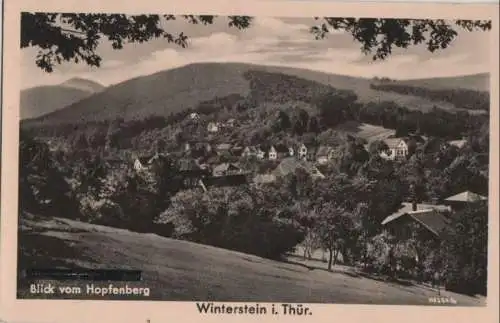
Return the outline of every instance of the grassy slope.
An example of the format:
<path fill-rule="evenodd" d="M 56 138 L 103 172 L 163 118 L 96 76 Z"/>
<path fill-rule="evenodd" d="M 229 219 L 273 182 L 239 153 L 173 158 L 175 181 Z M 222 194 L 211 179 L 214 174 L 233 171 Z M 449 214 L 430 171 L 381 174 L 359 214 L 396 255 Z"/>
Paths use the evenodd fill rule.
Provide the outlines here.
<path fill-rule="evenodd" d="M 437 90 L 438 89 L 463 88 L 466 89 L 480 91 L 490 91 L 490 75 L 486 73 L 480 73 L 482 74 L 468 75 L 457 77 L 447 77 L 427 79 L 420 79 L 400 81 L 398 83 L 406 85 L 421 87 Z"/>
<path fill-rule="evenodd" d="M 430 101 L 424 98 L 369 89 L 372 80 L 368 79 L 329 74 L 310 70 L 281 67 L 264 66 L 236 63 L 197 63 L 129 80 L 108 88 L 103 92 L 73 104 L 62 110 L 44 117 L 45 122 L 74 122 L 79 120 L 110 119 L 118 117 L 130 118 L 147 116 L 152 114 L 165 115 L 191 107 L 195 107 L 198 102 L 212 99 L 216 96 L 225 96 L 231 94 L 237 94 L 246 95 L 249 90 L 249 84 L 243 77 L 244 72 L 253 69 L 276 73 L 286 74 L 329 85 L 341 89 L 354 90 L 362 102 L 385 100 L 393 101 L 409 108 L 426 111 L 436 105 L 444 109 L 455 109 L 451 104 Z M 453 84 L 464 84 L 464 88 L 475 82 L 467 80 L 462 82 L 462 77 L 454 78 Z M 441 82 L 428 81 L 435 85 Z"/>
<path fill-rule="evenodd" d="M 238 301 L 306 302 L 388 304 L 410 304 L 423 305 L 428 304 L 428 297 L 436 296 L 436 292 L 424 287 L 406 286 L 350 275 L 345 272 L 330 272 L 320 269 L 313 269 L 297 264 L 278 262 L 240 253 L 192 243 L 165 238 L 150 234 L 140 234 L 122 230 L 60 219 L 43 220 L 34 218 L 26 219 L 21 220 L 20 231 L 20 245 L 23 251 L 20 260 L 24 266 L 36 264 L 40 266 L 79 266 L 89 268 L 111 268 L 116 267 L 144 270 L 144 283 L 152 288 L 152 294 L 155 299 L 188 301 L 201 300 Z M 482 300 L 466 296 L 442 292 L 458 301 L 458 305 L 484 305 Z M 19 295 L 27 295 L 26 290 L 22 290 Z"/>

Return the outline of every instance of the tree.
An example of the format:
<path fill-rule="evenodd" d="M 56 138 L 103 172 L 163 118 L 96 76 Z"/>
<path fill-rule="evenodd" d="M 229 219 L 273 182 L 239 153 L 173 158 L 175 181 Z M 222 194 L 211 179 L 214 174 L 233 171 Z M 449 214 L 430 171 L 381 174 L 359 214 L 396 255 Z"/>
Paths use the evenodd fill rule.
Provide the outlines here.
<path fill-rule="evenodd" d="M 474 294 L 479 293 L 485 296 L 487 291 L 488 227 L 488 206 L 486 202 L 481 202 L 462 211 L 454 216 L 455 220 L 453 224 L 446 232 L 440 249 L 441 259 L 444 266 L 443 270 L 447 289 L 468 294 Z"/>
<path fill-rule="evenodd" d="M 100 67 L 102 59 L 96 52 L 103 38 L 107 38 L 115 49 L 122 49 L 125 43 L 141 43 L 158 38 L 163 38 L 172 43 L 184 47 L 188 46 L 188 37 L 184 32 L 174 35 L 165 28 L 166 22 L 182 18 L 193 24 L 211 25 L 218 16 L 205 15 L 201 16 L 187 15 L 178 16 L 170 15 L 140 15 L 106 14 L 48 13 L 36 13 L 22 12 L 21 17 L 21 48 L 36 47 L 40 49 L 36 59 L 37 66 L 47 72 L 52 72 L 55 65 L 64 61 L 83 62 L 90 66 Z M 309 29 L 316 39 L 324 39 L 331 30 L 342 30 L 352 35 L 355 40 L 361 44 L 361 51 L 366 54 L 372 54 L 373 59 L 384 59 L 390 55 L 394 48 L 406 48 L 419 44 L 425 44 L 428 50 L 432 52 L 449 47 L 458 34 L 457 29 L 486 31 L 491 29 L 491 21 L 471 20 L 459 20 L 452 22 L 442 20 L 345 18 L 315 17 L 319 23 Z M 253 17 L 245 16 L 228 16 L 228 26 L 240 29 L 250 28 Z"/>
<path fill-rule="evenodd" d="M 346 248 L 346 240 L 348 240 L 351 231 L 352 221 L 351 214 L 346 209 L 332 201 L 328 202 L 324 203 L 318 208 L 317 233 L 322 245 L 329 253 L 328 270 L 332 270 L 332 266 L 336 264 L 337 258 L 340 252 Z"/>

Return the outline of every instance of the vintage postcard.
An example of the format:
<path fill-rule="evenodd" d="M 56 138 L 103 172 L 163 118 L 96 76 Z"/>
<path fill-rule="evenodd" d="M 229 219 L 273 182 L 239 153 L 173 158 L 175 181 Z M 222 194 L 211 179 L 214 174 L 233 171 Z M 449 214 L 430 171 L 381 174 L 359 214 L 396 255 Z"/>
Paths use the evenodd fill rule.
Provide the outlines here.
<path fill-rule="evenodd" d="M 9 323 L 159 322 L 206 320 L 290 320 L 416 321 L 498 322 L 498 5 L 375 4 L 361 3 L 217 1 L 213 2 L 129 1 L 120 3 L 55 1 L 7 1 L 4 6 L 4 22 L 1 203 L 1 317 Z"/>

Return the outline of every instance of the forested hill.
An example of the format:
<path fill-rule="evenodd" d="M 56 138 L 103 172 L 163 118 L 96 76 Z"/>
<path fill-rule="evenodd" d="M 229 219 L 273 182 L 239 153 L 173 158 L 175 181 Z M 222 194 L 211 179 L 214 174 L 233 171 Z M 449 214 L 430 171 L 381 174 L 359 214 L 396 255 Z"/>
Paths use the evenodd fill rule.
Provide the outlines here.
<path fill-rule="evenodd" d="M 235 63 L 197 63 L 132 79 L 110 87 L 101 92 L 68 105 L 66 108 L 47 114 L 35 120 L 30 120 L 25 124 L 40 124 L 83 123 L 91 121 L 113 120 L 118 118 L 131 119 L 141 119 L 153 116 L 169 116 L 173 114 L 195 108 L 202 102 L 232 95 L 247 97 L 250 93 L 254 99 L 276 102 L 311 100 L 333 89 L 348 90 L 356 95 L 358 102 L 365 104 L 372 102 L 389 101 L 410 110 L 429 111 L 435 107 L 449 111 L 456 111 L 455 101 L 443 100 L 439 97 L 431 96 L 418 92 L 387 91 L 387 88 L 376 88 L 377 82 L 371 79 L 343 76 L 307 70 L 282 67 L 274 67 Z M 464 88 L 472 86 L 468 77 L 454 79 L 453 84 L 460 84 L 460 79 L 463 79 Z M 485 100 L 483 94 L 477 94 L 479 100 Z M 475 106 L 465 108 L 478 109 Z M 401 81 L 403 85 L 407 81 Z"/>

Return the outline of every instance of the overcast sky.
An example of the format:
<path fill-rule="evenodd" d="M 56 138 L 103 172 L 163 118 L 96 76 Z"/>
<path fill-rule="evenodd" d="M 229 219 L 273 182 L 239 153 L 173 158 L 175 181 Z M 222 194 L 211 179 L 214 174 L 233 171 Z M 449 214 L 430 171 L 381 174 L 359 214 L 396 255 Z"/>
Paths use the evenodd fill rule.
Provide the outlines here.
<path fill-rule="evenodd" d="M 489 62 L 489 32 L 469 32 L 461 31 L 456 39 L 448 49 L 431 54 L 422 46 L 396 51 L 386 61 L 374 62 L 360 52 L 360 44 L 352 40 L 352 36 L 341 32 L 330 34 L 327 39 L 315 40 L 309 29 L 316 21 L 312 19 L 258 17 L 254 20 L 251 28 L 243 31 L 227 27 L 227 19 L 219 18 L 213 25 L 205 26 L 189 24 L 183 20 L 169 21 L 165 27 L 174 34 L 182 31 L 190 37 L 189 46 L 184 49 L 160 39 L 141 44 L 127 44 L 123 50 L 113 50 L 108 42 L 102 42 L 98 51 L 103 60 L 101 68 L 91 68 L 83 64 L 67 63 L 57 67 L 53 73 L 45 73 L 34 64 L 38 48 L 22 49 L 22 89 L 38 85 L 58 84 L 72 77 L 81 77 L 93 80 L 105 85 L 113 84 L 138 76 L 145 75 L 195 62 L 241 62 L 306 68 L 325 72 L 364 77 L 383 76 L 399 79 L 424 78 L 428 77 L 461 75 L 488 72 Z"/>

